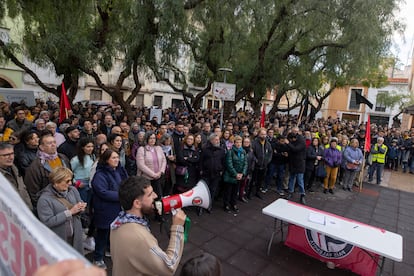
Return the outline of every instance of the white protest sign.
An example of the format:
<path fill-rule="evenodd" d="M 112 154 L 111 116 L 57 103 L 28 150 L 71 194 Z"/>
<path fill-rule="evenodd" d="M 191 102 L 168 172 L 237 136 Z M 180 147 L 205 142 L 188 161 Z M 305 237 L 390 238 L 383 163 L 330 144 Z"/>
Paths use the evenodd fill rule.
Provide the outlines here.
<path fill-rule="evenodd" d="M 0 275 L 33 275 L 37 268 L 42 265 L 53 263 L 66 259 L 80 259 L 87 263 L 89 262 L 74 249 L 38 220 L 26 206 L 23 201 L 8 181 L 7 181 L 0 172 Z"/>
<path fill-rule="evenodd" d="M 8 102 L 9 104 L 13 102 L 15 102 L 19 103 L 23 102 L 28 106 L 35 106 L 36 104 L 34 94 L 34 92 L 29 90 L 16 89 L 6 88 L 0 88 L 0 101 Z"/>
<path fill-rule="evenodd" d="M 151 108 L 150 111 L 150 120 L 152 120 L 154 116 L 157 117 L 157 123 L 160 124 L 162 119 L 162 109 Z"/>
<path fill-rule="evenodd" d="M 213 95 L 218 98 L 225 101 L 235 101 L 236 85 L 234 84 L 218 82 L 214 82 L 213 85 Z"/>

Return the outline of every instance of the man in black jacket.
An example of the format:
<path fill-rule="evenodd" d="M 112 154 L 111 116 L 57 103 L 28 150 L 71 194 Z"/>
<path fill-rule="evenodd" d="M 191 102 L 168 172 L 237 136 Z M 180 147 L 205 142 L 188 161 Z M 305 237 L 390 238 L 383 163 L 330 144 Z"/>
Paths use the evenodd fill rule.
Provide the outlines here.
<path fill-rule="evenodd" d="M 272 147 L 269 141 L 266 139 L 267 133 L 265 128 L 261 128 L 259 131 L 258 136 L 254 141 L 252 145 L 252 149 L 255 157 L 255 168 L 253 172 L 253 178 L 255 182 L 256 189 L 255 196 L 261 199 L 262 198 L 259 192 L 262 187 L 263 183 L 265 179 L 267 168 L 272 159 L 273 153 Z M 247 196 L 251 200 L 252 187 L 250 187 Z"/>
<path fill-rule="evenodd" d="M 213 133 L 209 137 L 207 144 L 203 149 L 201 156 L 201 166 L 202 178 L 207 182 L 210 192 L 212 201 L 215 198 L 220 181 L 225 168 L 225 151 L 220 146 L 220 137 Z"/>
<path fill-rule="evenodd" d="M 297 133 L 291 132 L 293 133 L 289 133 L 288 138 L 286 142 L 289 149 L 289 170 L 290 174 L 289 181 L 289 192 L 288 199 L 291 199 L 294 191 L 295 183 L 295 179 L 299 187 L 299 190 L 301 195 L 300 200 L 302 204 L 306 204 L 305 198 L 304 181 L 304 175 L 306 167 L 306 145 L 304 137 Z"/>
<path fill-rule="evenodd" d="M 67 137 L 66 141 L 61 145 L 58 147 L 57 151 L 62 154 L 63 154 L 70 160 L 76 155 L 77 151 L 77 144 L 80 137 L 80 132 L 76 127 L 70 126 L 65 131 L 65 133 Z"/>

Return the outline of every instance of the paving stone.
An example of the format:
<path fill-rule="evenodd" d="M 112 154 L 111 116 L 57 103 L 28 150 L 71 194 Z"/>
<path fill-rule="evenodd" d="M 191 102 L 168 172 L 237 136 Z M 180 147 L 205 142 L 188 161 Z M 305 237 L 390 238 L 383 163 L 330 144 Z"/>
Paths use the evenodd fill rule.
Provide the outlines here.
<path fill-rule="evenodd" d="M 242 246 L 247 243 L 251 241 L 254 237 L 254 235 L 238 227 L 238 225 L 234 225 L 236 226 L 224 233 L 221 233 L 220 236 L 227 240 L 231 241 L 231 242 L 240 246 Z"/>
<path fill-rule="evenodd" d="M 192 227 L 189 234 L 189 240 L 193 243 L 199 246 L 200 246 L 209 240 L 213 239 L 215 235 L 211 232 L 207 230 L 200 227 Z"/>
<path fill-rule="evenodd" d="M 398 263 L 398 262 L 394 264 L 394 270 L 392 275 L 399 276 L 411 276 L 413 275 L 414 267 L 405 263 Z"/>
<path fill-rule="evenodd" d="M 236 267 L 248 275 L 256 275 L 263 271 L 266 266 L 267 266 L 268 262 L 264 259 L 244 249 L 241 249 L 228 259 L 228 263 Z"/>
<path fill-rule="evenodd" d="M 223 260 L 225 260 L 235 253 L 237 251 L 240 249 L 239 246 L 221 237 L 216 237 L 203 244 L 201 248 L 206 251 L 210 253 Z"/>

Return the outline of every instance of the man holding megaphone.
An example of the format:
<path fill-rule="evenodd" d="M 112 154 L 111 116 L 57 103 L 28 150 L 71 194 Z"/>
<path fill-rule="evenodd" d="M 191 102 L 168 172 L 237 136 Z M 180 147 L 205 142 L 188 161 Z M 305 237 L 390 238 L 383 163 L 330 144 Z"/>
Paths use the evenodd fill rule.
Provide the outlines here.
<path fill-rule="evenodd" d="M 154 201 L 158 196 L 153 190 L 150 181 L 142 177 L 133 176 L 127 179 L 120 185 L 119 194 L 119 199 L 123 209 L 111 225 L 111 232 L 110 236 L 111 250 L 113 265 L 112 275 L 173 275 L 178 267 L 182 255 L 184 243 L 184 225 L 186 218 L 186 214 L 180 209 L 174 211 L 170 233 L 170 239 L 168 247 L 165 253 L 158 245 L 158 240 L 150 233 L 149 223 L 144 217 L 153 213 L 154 209 Z"/>

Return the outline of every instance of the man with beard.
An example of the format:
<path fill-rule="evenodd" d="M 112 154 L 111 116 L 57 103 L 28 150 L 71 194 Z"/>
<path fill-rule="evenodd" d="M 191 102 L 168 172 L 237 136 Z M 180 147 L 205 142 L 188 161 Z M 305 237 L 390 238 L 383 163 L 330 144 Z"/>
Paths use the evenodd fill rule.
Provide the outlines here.
<path fill-rule="evenodd" d="M 28 119 L 27 121 L 24 107 L 20 107 L 20 106 L 15 109 L 15 118 L 7 122 L 5 131 L 4 132 L 3 141 L 8 141 L 10 137 L 11 134 L 15 132 L 22 132 L 26 130 L 30 130 L 32 128 L 32 124 Z"/>
<path fill-rule="evenodd" d="M 176 123 L 175 129 L 172 135 L 173 142 L 174 146 L 175 149 L 179 149 L 182 144 L 182 141 L 185 136 L 184 131 L 184 123 L 181 121 L 180 121 Z"/>
<path fill-rule="evenodd" d="M 293 196 L 296 181 L 299 187 L 300 197 L 300 202 L 305 205 L 306 203 L 305 198 L 304 179 L 304 175 L 306 167 L 306 146 L 305 139 L 299 134 L 297 130 L 293 129 L 292 133 L 288 133 L 288 139 L 286 140 L 287 146 L 289 150 L 288 154 L 289 156 L 289 174 L 290 172 L 289 181 L 289 193 L 287 199 L 291 199 Z"/>
<path fill-rule="evenodd" d="M 260 128 L 258 133 L 258 137 L 253 141 L 252 148 L 255 158 L 255 167 L 253 173 L 253 178 L 256 187 L 255 196 L 262 200 L 262 197 L 259 192 L 262 187 L 263 186 L 267 170 L 267 166 L 268 166 L 272 159 L 273 153 L 272 146 L 266 138 L 267 132 L 265 128 Z M 252 188 L 254 187 L 250 187 L 247 196 L 251 200 Z"/>
<path fill-rule="evenodd" d="M 66 137 L 67 137 L 66 141 L 62 144 L 57 149 L 59 153 L 63 154 L 70 160 L 76 155 L 77 149 L 77 144 L 80 137 L 80 132 L 77 128 L 73 126 L 69 126 L 65 131 Z"/>
<path fill-rule="evenodd" d="M 168 248 L 165 252 L 159 247 L 157 239 L 150 233 L 149 222 L 145 219 L 145 215 L 150 215 L 154 209 L 154 200 L 158 196 L 153 190 L 150 181 L 142 177 L 138 177 L 134 176 L 127 179 L 120 185 L 119 192 L 119 197 L 120 203 L 123 209 L 111 225 L 110 241 L 113 266 L 112 275 L 173 275 L 178 267 L 182 255 L 184 244 L 184 226 L 186 215 L 180 208 L 175 215 L 173 215 Z"/>

